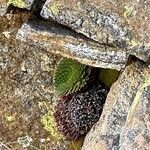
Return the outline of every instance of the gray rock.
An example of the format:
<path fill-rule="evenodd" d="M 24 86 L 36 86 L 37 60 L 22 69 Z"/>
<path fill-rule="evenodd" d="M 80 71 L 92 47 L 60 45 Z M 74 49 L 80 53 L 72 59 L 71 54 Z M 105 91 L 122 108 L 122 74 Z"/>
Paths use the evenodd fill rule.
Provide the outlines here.
<path fill-rule="evenodd" d="M 7 0 L 1 0 L 0 3 L 0 17 L 5 15 L 5 14 L 7 10 L 8 5 L 7 4 Z"/>
<path fill-rule="evenodd" d="M 21 150 L 22 149 L 43 149 L 62 150 L 66 149 L 67 145 L 69 145 L 65 141 L 58 143 L 44 127 L 44 125 L 41 119 L 49 110 L 49 106 L 52 104 L 53 92 L 52 81 L 53 73 L 55 66 L 57 62 L 60 58 L 52 54 L 49 54 L 38 46 L 33 46 L 32 43 L 27 43 L 21 42 L 15 39 L 18 28 L 20 28 L 21 21 L 24 22 L 25 15 L 21 14 L 17 14 L 13 15 L 9 15 L 9 20 L 6 19 L 6 17 L 2 17 L 0 24 L 2 25 L 0 29 L 2 32 L 0 35 L 0 149 L 4 150 L 8 148 Z"/>
<path fill-rule="evenodd" d="M 135 149 L 140 150 L 149 150 L 150 146 L 150 73 L 149 71 L 149 76 L 143 85 L 139 88 L 138 92 L 137 92 L 132 105 L 128 114 L 125 126 L 124 126 L 120 135 L 120 140 L 119 144 L 120 150 L 131 150 Z"/>
<path fill-rule="evenodd" d="M 54 53 L 57 54 L 70 58 L 75 59 L 82 63 L 96 67 L 108 68 L 120 70 L 120 69 L 124 68 L 126 62 L 128 57 L 128 55 L 126 52 L 111 46 L 103 45 L 96 42 L 94 42 L 81 35 L 75 33 L 59 25 L 52 22 L 45 21 L 39 20 L 32 20 L 27 23 L 23 24 L 23 26 L 19 30 L 17 36 L 17 38 L 23 41 L 29 41 L 36 45 L 41 46 L 39 47 L 43 48 L 50 53 Z"/>
<path fill-rule="evenodd" d="M 117 150 L 121 147 L 123 149 L 134 149 L 131 145 L 127 146 L 128 144 L 128 140 L 127 140 L 129 133 L 131 137 L 129 137 L 129 142 L 134 141 L 130 144 L 132 145 L 137 142 L 140 146 L 140 141 L 135 141 L 135 139 L 134 132 L 138 131 L 139 132 L 141 133 L 142 137 L 147 136 L 146 129 L 148 132 L 148 127 L 146 127 L 149 123 L 146 121 L 149 117 L 148 116 L 149 112 L 147 112 L 148 110 L 148 105 L 146 106 L 145 104 L 148 104 L 149 95 L 149 93 L 147 90 L 147 97 L 145 94 L 145 100 L 139 105 L 141 106 L 137 106 L 137 97 L 139 96 L 139 92 L 141 92 L 139 88 L 144 86 L 145 85 L 145 79 L 149 83 L 150 70 L 147 66 L 139 62 L 135 62 L 126 67 L 125 69 L 119 78 L 112 86 L 106 100 L 106 103 L 99 121 L 98 122 L 91 130 L 87 135 L 84 142 L 82 150 L 100 150 L 98 149 L 105 150 L 113 150 L 117 149 Z M 133 122 L 136 124 L 131 125 L 131 129 L 129 125 L 127 131 L 126 129 L 126 125 L 129 120 L 128 118 L 132 117 L 133 113 L 135 117 L 136 117 L 136 111 L 135 111 L 135 115 L 133 109 L 137 109 L 142 112 L 140 115 L 138 113 L 137 118 L 141 118 L 146 119 L 145 122 L 143 119 L 143 126 L 141 126 L 141 122 Z M 144 143 L 141 146 L 143 149 L 147 147 Z M 146 144 L 148 144 L 148 139 L 147 141 L 145 140 Z M 127 112 L 131 111 L 131 114 Z M 143 107 L 142 104 L 144 104 L 145 105 Z M 143 129 L 141 130 L 137 131 L 139 130 L 137 129 Z"/>
<path fill-rule="evenodd" d="M 77 0 L 47 0 L 42 10 L 41 14 L 45 19 L 51 18 L 64 25 L 70 27 L 74 30 L 85 35 L 90 38 L 100 43 L 112 44 L 126 51 L 131 54 L 136 56 L 141 59 L 147 61 L 150 56 L 150 45 L 149 41 L 150 27 L 149 28 L 150 20 L 150 15 L 149 8 L 150 10 L 150 5 L 149 1 L 138 1 L 133 0 L 121 1 L 118 2 L 117 0 L 111 1 L 101 0 L 103 1 L 95 0 L 85 0 L 87 1 Z"/>

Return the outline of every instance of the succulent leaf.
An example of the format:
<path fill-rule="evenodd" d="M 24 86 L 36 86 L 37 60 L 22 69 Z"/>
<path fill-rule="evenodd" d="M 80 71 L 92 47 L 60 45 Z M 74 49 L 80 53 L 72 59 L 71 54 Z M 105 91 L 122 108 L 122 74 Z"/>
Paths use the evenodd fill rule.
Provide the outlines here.
<path fill-rule="evenodd" d="M 78 93 L 79 94 L 75 93 L 72 97 L 65 97 L 65 99 L 60 99 L 57 104 L 56 107 L 54 115 L 57 126 L 59 131 L 63 134 L 65 138 L 69 140 L 73 140 L 77 139 L 82 136 L 85 135 L 98 120 L 101 114 L 103 105 L 105 101 L 108 90 L 105 86 L 101 84 L 98 84 L 91 87 L 87 91 Z"/>
<path fill-rule="evenodd" d="M 56 94 L 59 96 L 67 95 L 75 92 L 79 90 L 86 85 L 86 83 L 89 78 L 89 76 L 91 72 L 91 67 L 89 67 L 85 65 L 78 62 L 78 61 L 66 58 L 62 58 L 58 63 L 55 70 L 53 79 L 53 83 Z"/>

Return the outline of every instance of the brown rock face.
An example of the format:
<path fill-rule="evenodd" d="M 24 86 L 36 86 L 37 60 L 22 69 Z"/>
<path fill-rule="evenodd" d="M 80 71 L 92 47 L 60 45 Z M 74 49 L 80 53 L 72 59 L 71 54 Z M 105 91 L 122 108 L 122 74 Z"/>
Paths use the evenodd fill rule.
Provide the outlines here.
<path fill-rule="evenodd" d="M 58 143 L 51 135 L 51 127 L 49 126 L 53 121 L 50 116 L 51 112 L 50 108 L 54 94 L 52 83 L 52 77 L 54 69 L 56 63 L 62 56 L 74 59 L 84 64 L 95 67 L 115 69 L 122 72 L 117 82 L 113 84 L 107 98 L 105 106 L 101 117 L 97 124 L 93 127 L 86 137 L 82 150 L 149 150 L 150 140 L 150 64 L 150 4 L 149 0 L 124 0 L 120 1 L 116 0 L 0 0 L 0 149 L 24 149 L 59 150 L 66 150 L 69 143 L 65 141 Z M 129 64 L 128 59 L 131 54 L 141 60 Z M 71 148 L 69 150 L 76 150 L 76 148 Z M 145 65 L 149 64 L 149 68 Z M 82 142 L 80 141 L 80 147 Z"/>
<path fill-rule="evenodd" d="M 119 149 L 123 150 L 130 149 L 148 149 L 149 141 L 149 128 L 148 126 L 150 117 L 148 108 L 149 104 L 150 92 L 150 71 L 148 67 L 141 63 L 135 62 L 126 67 L 126 68 L 121 75 L 116 83 L 113 84 L 108 95 L 101 118 L 98 122 L 87 135 L 83 146 L 82 150 L 98 150 Z"/>

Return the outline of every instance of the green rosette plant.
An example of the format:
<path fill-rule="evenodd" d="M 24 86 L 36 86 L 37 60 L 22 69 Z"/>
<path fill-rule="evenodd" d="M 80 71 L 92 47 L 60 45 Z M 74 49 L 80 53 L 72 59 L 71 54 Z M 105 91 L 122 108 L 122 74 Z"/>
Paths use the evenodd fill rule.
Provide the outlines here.
<path fill-rule="evenodd" d="M 53 84 L 56 96 L 65 96 L 69 94 L 74 93 L 78 91 L 85 86 L 88 80 L 91 73 L 91 67 L 85 65 L 78 62 L 78 61 L 66 58 L 62 58 L 58 63 L 56 66 L 53 78 Z"/>

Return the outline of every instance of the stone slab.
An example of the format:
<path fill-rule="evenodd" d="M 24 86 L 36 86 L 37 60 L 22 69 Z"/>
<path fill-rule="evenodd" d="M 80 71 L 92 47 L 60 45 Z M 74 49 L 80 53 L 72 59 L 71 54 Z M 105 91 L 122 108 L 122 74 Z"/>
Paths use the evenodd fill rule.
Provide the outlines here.
<path fill-rule="evenodd" d="M 114 0 L 112 1 L 100 0 L 102 1 L 96 0 L 85 0 L 87 1 L 79 0 L 47 0 L 41 12 L 41 16 L 47 19 L 51 18 L 62 24 L 71 28 L 77 32 L 83 34 L 89 38 L 94 40 L 100 43 L 111 44 L 123 49 L 133 55 L 147 62 L 150 55 L 150 25 L 149 27 L 150 21 L 150 2 L 148 1 L 127 0 L 123 1 Z"/>
<path fill-rule="evenodd" d="M 119 70 L 123 68 L 124 68 L 128 58 L 128 54 L 120 49 L 95 42 L 94 42 L 89 39 L 66 28 L 65 27 L 55 23 L 43 20 L 32 20 L 22 25 L 21 29 L 19 29 L 17 36 L 17 38 L 23 41 L 30 41 L 30 42 L 43 48 L 47 51 L 51 53 L 59 54 L 59 55 L 70 58 L 75 59 L 82 63 L 96 67 L 109 68 Z"/>
<path fill-rule="evenodd" d="M 150 71 L 148 67 L 141 62 L 137 61 L 127 66 L 120 76 L 118 80 L 113 84 L 108 94 L 104 108 L 101 116 L 99 121 L 95 124 L 91 130 L 86 136 L 82 149 L 83 150 L 106 150 L 113 149 L 118 150 L 121 145 L 121 150 L 134 149 L 138 148 L 143 149 L 147 148 L 146 143 L 148 146 L 148 140 L 146 140 L 148 130 L 149 122 L 147 119 L 149 118 L 148 110 L 149 98 L 149 92 L 147 88 L 146 93 L 143 90 L 143 94 L 145 93 L 144 100 L 141 96 L 140 100 L 135 97 L 139 97 L 139 92 L 141 92 L 141 86 L 146 85 L 145 82 L 150 76 Z M 133 135 L 134 137 L 130 134 L 137 132 L 135 131 L 139 128 L 137 137 Z M 135 144 L 139 145 L 135 148 L 133 148 L 133 145 L 137 145 Z M 140 136 L 144 142 L 140 141 Z M 128 132 L 131 136 L 132 137 L 128 137 Z M 130 124 L 129 120 L 132 120 Z M 136 120 L 137 117 L 137 122 Z M 144 120 L 139 120 L 142 119 Z"/>

